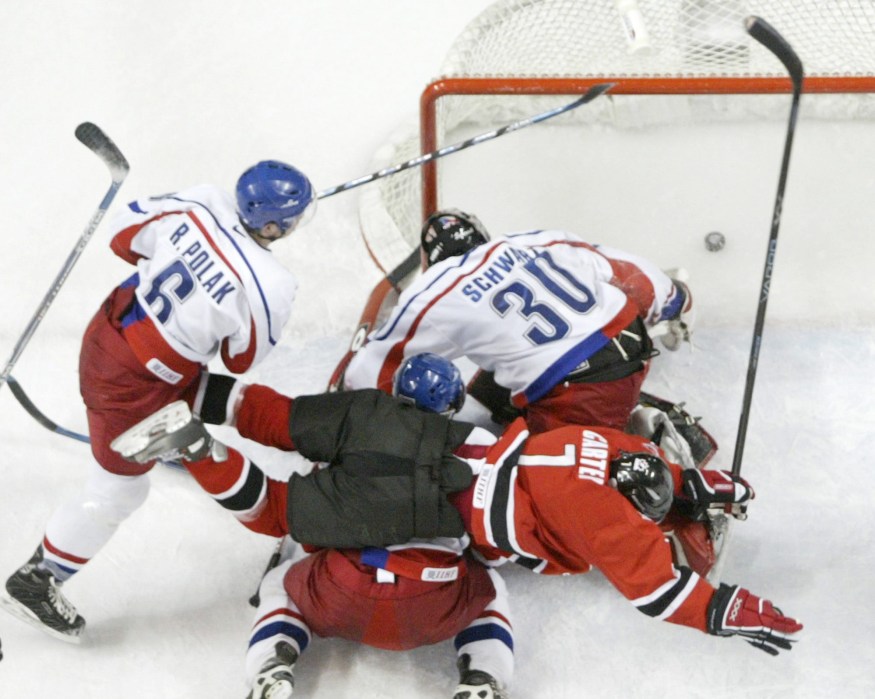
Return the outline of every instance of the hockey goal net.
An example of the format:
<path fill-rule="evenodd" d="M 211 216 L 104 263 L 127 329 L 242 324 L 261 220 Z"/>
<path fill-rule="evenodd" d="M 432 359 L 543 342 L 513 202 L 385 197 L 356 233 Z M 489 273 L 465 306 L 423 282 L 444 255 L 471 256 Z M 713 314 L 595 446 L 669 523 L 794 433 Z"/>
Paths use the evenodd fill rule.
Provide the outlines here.
<path fill-rule="evenodd" d="M 556 120 L 564 126 L 597 125 L 603 129 L 644 129 L 664 124 L 760 119 L 786 120 L 791 83 L 780 61 L 745 33 L 744 18 L 757 14 L 778 29 L 800 55 L 806 73 L 800 119 L 868 120 L 875 116 L 875 4 L 869 0 L 571 0 L 499 0 L 474 19 L 454 41 L 437 78 L 421 94 L 419 123 L 405 126 L 375 155 L 374 170 L 401 162 L 475 134 L 566 103 L 597 82 L 616 82 L 611 94 Z M 442 201 L 442 168 L 457 155 L 379 181 L 362 193 L 360 208 L 361 229 L 375 262 L 387 272 L 416 247 L 423 213 L 452 203 Z"/>

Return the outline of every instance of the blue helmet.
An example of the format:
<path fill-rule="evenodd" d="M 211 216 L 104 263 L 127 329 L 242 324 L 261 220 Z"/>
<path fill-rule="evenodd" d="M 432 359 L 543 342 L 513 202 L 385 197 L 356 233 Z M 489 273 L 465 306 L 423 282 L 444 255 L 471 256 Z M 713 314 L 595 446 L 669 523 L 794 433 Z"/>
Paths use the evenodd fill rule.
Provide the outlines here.
<path fill-rule="evenodd" d="M 432 353 L 423 353 L 406 358 L 395 372 L 393 383 L 393 395 L 414 404 L 419 409 L 442 414 L 451 415 L 460 410 L 465 402 L 466 389 L 459 370 L 451 361 Z"/>
<path fill-rule="evenodd" d="M 274 160 L 268 160 L 260 162 L 246 170 L 239 178 L 236 187 L 237 210 L 241 221 L 250 229 L 257 230 L 272 222 L 277 224 L 284 233 L 291 232 L 300 221 L 310 205 L 315 203 L 313 188 L 309 180 L 302 172 L 290 165 Z"/>

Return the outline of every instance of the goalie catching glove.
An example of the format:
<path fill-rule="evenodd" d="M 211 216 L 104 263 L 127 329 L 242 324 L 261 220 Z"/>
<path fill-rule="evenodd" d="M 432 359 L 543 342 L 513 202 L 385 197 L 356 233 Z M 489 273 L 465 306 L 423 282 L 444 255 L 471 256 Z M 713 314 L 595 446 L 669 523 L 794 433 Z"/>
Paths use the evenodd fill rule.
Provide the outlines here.
<path fill-rule="evenodd" d="M 664 347 L 670 351 L 676 351 L 684 341 L 691 344 L 691 338 L 695 317 L 695 309 L 692 296 L 688 286 L 682 281 L 678 279 L 672 279 L 674 286 L 675 298 L 671 300 L 663 312 L 663 318 L 652 330 L 651 335 L 659 336 Z"/>
<path fill-rule="evenodd" d="M 741 587 L 721 584 L 714 594 L 707 610 L 707 632 L 713 635 L 722 636 L 740 635 L 751 645 L 772 655 L 778 655 L 779 649 L 791 651 L 793 642 L 798 640 L 795 635 L 803 629 L 803 625 L 795 619 L 786 616 L 769 601 L 760 598 Z"/>
<path fill-rule="evenodd" d="M 683 513 L 695 520 L 704 520 L 706 510 L 717 507 L 723 509 L 729 505 L 728 512 L 738 519 L 746 519 L 747 503 L 756 496 L 750 484 L 743 478 L 722 470 L 709 470 L 685 469 L 682 474 L 683 490 L 687 502 L 678 504 L 686 504 L 688 511 Z"/>

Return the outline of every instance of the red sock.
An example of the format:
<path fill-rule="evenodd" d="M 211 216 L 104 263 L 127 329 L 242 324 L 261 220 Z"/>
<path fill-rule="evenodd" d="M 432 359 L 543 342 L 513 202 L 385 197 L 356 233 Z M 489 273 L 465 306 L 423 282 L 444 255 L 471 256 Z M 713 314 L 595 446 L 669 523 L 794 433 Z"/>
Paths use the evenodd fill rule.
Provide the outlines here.
<path fill-rule="evenodd" d="M 293 399 L 263 385 L 254 384 L 246 387 L 236 418 L 236 426 L 240 435 L 265 445 L 288 451 L 296 449 L 289 434 L 290 413 Z"/>

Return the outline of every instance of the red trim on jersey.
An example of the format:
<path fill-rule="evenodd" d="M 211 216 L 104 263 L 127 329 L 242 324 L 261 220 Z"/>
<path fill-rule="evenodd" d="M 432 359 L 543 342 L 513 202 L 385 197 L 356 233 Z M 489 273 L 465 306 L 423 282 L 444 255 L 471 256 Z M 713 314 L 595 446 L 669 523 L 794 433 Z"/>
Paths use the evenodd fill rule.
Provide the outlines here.
<path fill-rule="evenodd" d="M 624 292 L 636 305 L 638 309 L 638 315 L 646 319 L 655 300 L 655 292 L 652 281 L 639 267 L 632 262 L 610 258 L 606 258 L 610 263 L 614 276 L 610 283 Z"/>
<path fill-rule="evenodd" d="M 439 295 L 432 299 L 413 321 L 405 337 L 391 348 L 385 359 L 378 375 L 377 388 L 391 394 L 392 386 L 392 381 L 395 371 L 404 359 L 404 349 L 413 337 L 420 323 L 431 308 L 449 293 L 467 277 L 474 274 L 490 261 L 491 256 L 503 241 L 499 241 L 484 257 L 479 265 L 464 275 L 459 277 Z"/>
<path fill-rule="evenodd" d="M 192 220 L 205 237 L 207 241 L 216 253 L 225 263 L 238 279 L 242 286 L 242 279 L 234 267 L 223 253 L 206 228 L 192 211 L 185 212 Z"/>
<path fill-rule="evenodd" d="M 119 257 L 127 262 L 135 265 L 139 259 L 143 259 L 141 255 L 132 251 L 131 244 L 134 237 L 146 226 L 166 216 L 185 213 L 181 211 L 171 211 L 156 215 L 141 223 L 130 226 L 118 232 L 112 239 L 110 243 L 111 250 Z"/>
<path fill-rule="evenodd" d="M 257 336 L 254 318 L 250 318 L 250 343 L 246 350 L 231 357 L 228 347 L 229 338 L 224 338 L 221 345 L 221 358 L 227 369 L 234 373 L 243 373 L 251 367 L 257 348 Z M 211 247 L 234 274 L 242 286 L 243 282 L 238 272 L 219 248 L 206 228 L 192 211 L 188 211 L 188 215 L 202 233 Z"/>
<path fill-rule="evenodd" d="M 140 362 L 147 367 L 151 360 L 156 359 L 173 371 L 181 375 L 181 379 L 175 383 L 168 381 L 168 383 L 181 384 L 187 383 L 198 376 L 202 368 L 200 363 L 188 359 L 179 353 L 168 343 L 150 316 L 145 317 L 122 328 L 121 332 L 132 351 Z"/>

